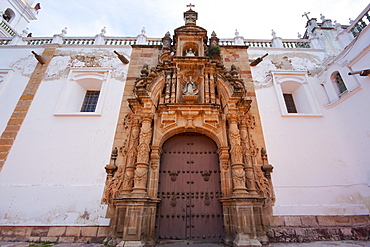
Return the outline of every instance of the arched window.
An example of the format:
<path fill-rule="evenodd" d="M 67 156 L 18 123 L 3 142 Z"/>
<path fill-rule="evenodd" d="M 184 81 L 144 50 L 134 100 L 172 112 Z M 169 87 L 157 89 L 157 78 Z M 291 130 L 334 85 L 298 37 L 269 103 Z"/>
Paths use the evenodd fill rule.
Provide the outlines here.
<path fill-rule="evenodd" d="M 334 88 L 337 93 L 337 95 L 341 95 L 343 93 L 347 91 L 347 88 L 343 80 L 343 79 L 338 71 L 337 71 L 332 74 L 331 79 L 333 83 Z"/>
<path fill-rule="evenodd" d="M 9 23 L 15 18 L 15 14 L 13 10 L 9 8 L 7 8 L 3 14 L 3 19 L 4 19 Z"/>

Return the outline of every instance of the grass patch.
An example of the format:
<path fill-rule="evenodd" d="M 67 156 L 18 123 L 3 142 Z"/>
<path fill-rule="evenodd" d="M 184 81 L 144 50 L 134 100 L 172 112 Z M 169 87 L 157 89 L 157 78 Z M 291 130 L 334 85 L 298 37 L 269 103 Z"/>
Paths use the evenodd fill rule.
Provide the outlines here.
<path fill-rule="evenodd" d="M 50 247 L 57 244 L 57 242 L 43 241 L 36 241 L 31 244 L 29 244 L 29 247 Z"/>

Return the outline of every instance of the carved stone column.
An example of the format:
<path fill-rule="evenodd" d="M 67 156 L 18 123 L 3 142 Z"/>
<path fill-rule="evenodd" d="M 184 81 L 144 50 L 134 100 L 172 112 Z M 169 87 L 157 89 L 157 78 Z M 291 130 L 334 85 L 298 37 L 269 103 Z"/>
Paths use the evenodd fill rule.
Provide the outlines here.
<path fill-rule="evenodd" d="M 150 144 L 152 136 L 152 118 L 153 118 L 152 114 L 146 113 L 148 114 L 143 114 L 141 130 L 140 129 L 139 143 L 137 151 L 137 159 L 135 172 L 134 177 L 134 186 L 133 190 L 131 194 L 132 197 L 147 197 L 147 187 L 148 170 L 149 164 Z"/>
<path fill-rule="evenodd" d="M 231 150 L 230 149 L 231 157 L 231 166 L 233 186 L 233 196 L 248 196 L 247 190 L 245 184 L 245 174 L 243 160 L 243 150 L 241 146 L 240 135 L 238 124 L 238 115 L 234 113 L 228 114 L 229 132 L 229 138 Z"/>
<path fill-rule="evenodd" d="M 247 189 L 250 195 L 253 196 L 258 196 L 258 195 L 255 183 L 255 179 L 253 163 L 254 160 L 251 153 L 251 136 L 249 132 L 249 129 L 254 122 L 255 121 L 251 122 L 250 118 L 252 118 L 252 116 L 248 115 L 246 116 L 242 116 L 241 119 L 240 130 L 241 142 L 244 152 L 243 151 L 244 159 L 244 167 L 246 175 Z"/>
<path fill-rule="evenodd" d="M 133 121 L 129 146 L 127 154 L 125 173 L 123 179 L 123 181 L 122 190 L 120 194 L 120 197 L 128 197 L 132 191 L 135 167 L 137 152 L 137 148 L 139 140 L 140 126 L 139 119 L 135 118 Z"/>

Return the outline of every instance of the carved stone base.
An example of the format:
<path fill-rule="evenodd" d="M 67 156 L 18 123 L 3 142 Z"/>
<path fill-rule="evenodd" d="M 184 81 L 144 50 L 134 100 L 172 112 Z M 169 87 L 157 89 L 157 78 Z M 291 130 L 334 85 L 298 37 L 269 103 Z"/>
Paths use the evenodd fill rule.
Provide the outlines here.
<path fill-rule="evenodd" d="M 233 246 L 243 247 L 248 246 L 262 246 L 261 243 L 266 244 L 268 243 L 266 232 L 267 220 L 266 212 L 264 212 L 263 203 L 264 198 L 254 197 L 233 197 L 229 198 L 221 199 L 224 211 L 225 233 L 226 233 L 225 242 L 231 243 L 232 242 Z"/>
<path fill-rule="evenodd" d="M 247 247 L 258 246 L 262 246 L 262 244 L 256 239 L 252 239 L 248 236 L 250 235 L 241 234 L 237 234 L 237 235 L 234 241 L 233 242 L 233 246 L 236 247 Z"/>
<path fill-rule="evenodd" d="M 194 103 L 198 101 L 198 95 L 184 95 L 182 96 L 184 103 Z"/>
<path fill-rule="evenodd" d="M 143 198 L 118 198 L 113 200 L 116 208 L 116 213 L 112 221 L 113 237 L 118 237 L 123 239 L 117 246 L 130 246 L 134 247 L 139 246 L 146 246 L 146 242 L 154 239 L 155 215 L 155 210 L 158 202 L 159 201 L 155 199 Z"/>

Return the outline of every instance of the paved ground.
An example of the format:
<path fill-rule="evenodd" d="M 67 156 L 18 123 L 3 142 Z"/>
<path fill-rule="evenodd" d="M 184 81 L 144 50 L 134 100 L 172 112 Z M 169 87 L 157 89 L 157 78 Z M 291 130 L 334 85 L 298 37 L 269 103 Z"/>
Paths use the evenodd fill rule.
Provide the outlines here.
<path fill-rule="evenodd" d="M 328 247 L 333 247 L 337 246 L 346 247 L 370 247 L 370 241 L 319 241 L 321 242 L 299 243 L 274 243 L 270 244 L 270 247 Z M 37 243 L 23 242 L 0 242 L 0 246 L 3 247 L 104 247 L 104 244 L 97 244 L 75 243 L 70 243 L 48 244 Z M 187 246 L 198 247 L 220 247 L 224 245 L 218 244 L 204 244 L 168 244 L 158 245 L 156 246 L 171 247 L 183 247 Z"/>

